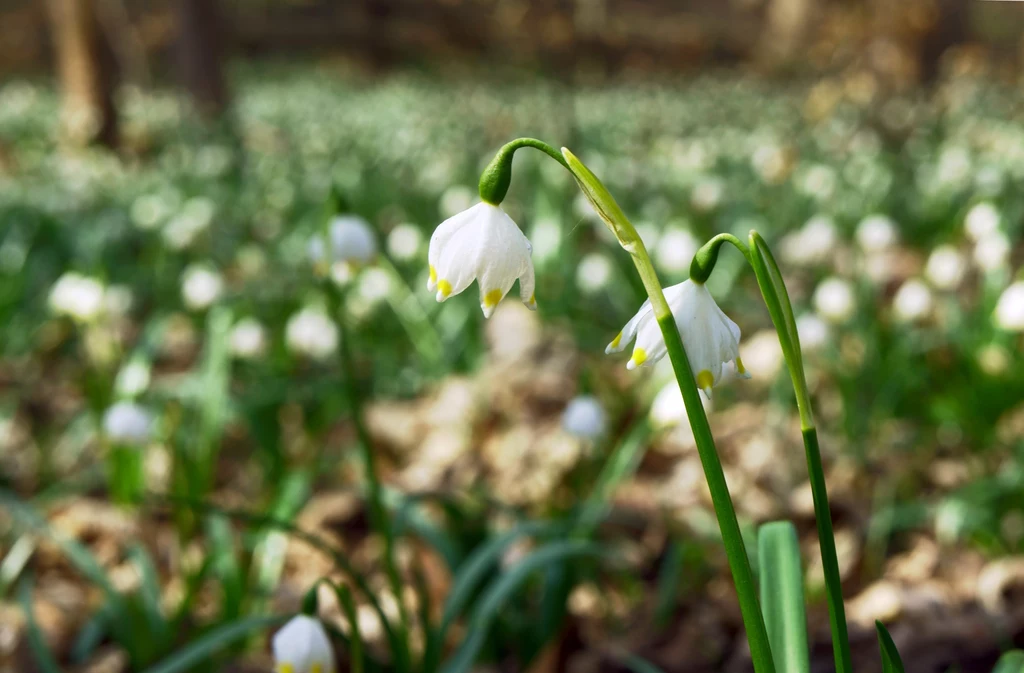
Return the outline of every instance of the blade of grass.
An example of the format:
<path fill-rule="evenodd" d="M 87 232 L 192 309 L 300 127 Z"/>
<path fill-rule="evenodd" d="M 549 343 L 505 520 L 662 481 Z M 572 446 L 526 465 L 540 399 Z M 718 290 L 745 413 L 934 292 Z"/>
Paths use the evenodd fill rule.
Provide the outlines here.
<path fill-rule="evenodd" d="M 758 563 L 760 571 L 760 598 L 776 670 L 791 673 L 809 673 L 809 656 L 805 607 L 799 544 L 794 526 L 788 520 L 765 524 L 760 528 L 758 536 Z"/>
<path fill-rule="evenodd" d="M 903 663 L 893 640 L 885 627 L 879 620 L 875 622 L 882 659 L 883 673 L 904 673 L 904 668 Z"/>
<path fill-rule="evenodd" d="M 270 628 L 286 621 L 290 616 L 260 616 L 241 619 L 221 626 L 212 630 L 157 664 L 146 669 L 142 673 L 183 673 L 235 642 L 256 631 Z"/>
<path fill-rule="evenodd" d="M 26 619 L 26 633 L 29 647 L 38 666 L 42 673 L 62 673 L 54 654 L 46 642 L 45 637 L 36 621 L 32 603 L 32 579 L 27 577 L 19 583 L 19 600 Z"/>

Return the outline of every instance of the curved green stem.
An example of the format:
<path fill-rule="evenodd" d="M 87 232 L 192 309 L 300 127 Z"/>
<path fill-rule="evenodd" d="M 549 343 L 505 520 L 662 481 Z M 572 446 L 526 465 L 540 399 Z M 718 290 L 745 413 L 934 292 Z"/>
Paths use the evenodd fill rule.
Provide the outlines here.
<path fill-rule="evenodd" d="M 749 263 L 751 253 L 747 245 L 731 233 L 723 233 L 715 236 L 699 249 L 691 262 L 690 277 L 694 282 L 702 284 L 708 280 L 716 264 L 720 248 L 725 243 L 730 243 L 740 251 Z"/>
<path fill-rule="evenodd" d="M 531 138 L 519 138 L 508 143 L 501 148 L 482 173 L 479 183 L 479 193 L 482 201 L 495 205 L 500 204 L 504 199 L 511 183 L 512 167 L 512 159 L 515 151 L 523 147 L 528 147 L 540 150 L 559 162 L 564 167 L 569 169 L 567 162 L 555 148 L 539 140 Z"/>
<path fill-rule="evenodd" d="M 750 253 L 748 257 L 777 332 L 793 385 L 800 417 L 804 444 L 824 574 L 835 663 L 837 673 L 849 673 L 853 670 L 833 527 L 822 462 L 794 317 L 790 300 L 780 270 L 767 244 L 755 230 L 750 235 Z"/>
<path fill-rule="evenodd" d="M 584 193 L 630 255 L 650 299 L 652 309 L 661 330 L 690 422 L 711 495 L 738 598 L 753 662 L 756 673 L 774 673 L 775 670 L 756 585 L 723 470 L 695 380 L 676 324 L 663 293 L 660 282 L 645 246 L 634 228 L 600 180 L 568 150 L 563 148 L 563 153 L 571 170 Z"/>

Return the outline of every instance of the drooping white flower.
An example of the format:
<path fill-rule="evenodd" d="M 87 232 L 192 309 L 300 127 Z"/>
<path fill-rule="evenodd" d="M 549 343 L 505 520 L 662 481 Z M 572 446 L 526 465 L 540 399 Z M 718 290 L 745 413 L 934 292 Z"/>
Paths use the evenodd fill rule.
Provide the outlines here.
<path fill-rule="evenodd" d="M 272 646 L 275 664 L 275 673 L 334 673 L 335 668 L 334 656 L 328 636 L 321 622 L 316 618 L 301 614 L 289 620 L 273 637 Z"/>
<path fill-rule="evenodd" d="M 989 273 L 1005 268 L 1009 260 L 1011 245 L 1007 235 L 1001 231 L 997 230 L 981 237 L 975 245 L 973 257 L 975 262 L 982 271 Z"/>
<path fill-rule="evenodd" d="M 65 315 L 82 322 L 88 322 L 98 317 L 103 309 L 105 289 L 101 281 L 73 272 L 67 272 L 61 276 L 51 289 L 49 297 L 49 306 L 55 313 Z"/>
<path fill-rule="evenodd" d="M 223 291 L 223 280 L 221 275 L 215 270 L 207 265 L 198 264 L 189 266 L 182 274 L 182 297 L 187 307 L 194 310 L 201 310 L 207 308 L 219 299 Z"/>
<path fill-rule="evenodd" d="M 582 395 L 571 400 L 564 411 L 562 417 L 562 427 L 568 433 L 582 439 L 593 440 L 604 434 L 607 422 L 605 411 L 599 400 L 592 396 Z"/>
<path fill-rule="evenodd" d="M 1024 281 L 1017 281 L 1009 286 L 1001 295 L 997 303 L 994 313 L 994 320 L 997 326 L 1005 330 L 1020 332 L 1024 332 Z"/>
<path fill-rule="evenodd" d="M 333 321 L 322 311 L 310 308 L 305 308 L 291 317 L 286 324 L 285 340 L 289 349 L 298 354 L 320 359 L 330 356 L 337 348 L 339 336 L 337 328 Z"/>
<path fill-rule="evenodd" d="M 332 259 L 335 263 L 340 262 L 356 265 L 364 265 L 370 262 L 376 254 L 377 246 L 375 234 L 370 224 L 363 218 L 353 215 L 339 215 L 332 219 L 329 225 L 328 230 Z"/>
<path fill-rule="evenodd" d="M 107 409 L 103 417 L 103 430 L 108 439 L 115 444 L 121 444 L 142 445 L 148 442 L 151 436 L 152 416 L 146 409 L 135 403 L 126 401 L 116 403 Z"/>
<path fill-rule="evenodd" d="M 964 225 L 967 235 L 976 242 L 999 230 L 1001 221 L 1000 212 L 990 202 L 981 202 L 972 207 L 965 217 Z"/>
<path fill-rule="evenodd" d="M 966 264 L 963 256 L 953 245 L 943 244 L 934 249 L 928 258 L 925 269 L 925 275 L 936 288 L 943 290 L 953 290 L 959 285 L 966 271 Z"/>
<path fill-rule="evenodd" d="M 254 318 L 248 317 L 242 319 L 234 325 L 229 336 L 229 349 L 234 356 L 243 359 L 250 359 L 258 357 L 265 351 L 266 343 L 265 328 Z"/>
<path fill-rule="evenodd" d="M 126 364 L 118 373 L 115 380 L 115 389 L 118 394 L 127 397 L 134 397 L 142 393 L 148 388 L 151 378 L 151 369 L 149 364 L 145 359 L 135 358 Z"/>
<path fill-rule="evenodd" d="M 865 218 L 858 224 L 855 235 L 858 244 L 865 253 L 882 252 L 892 247 L 897 242 L 898 234 L 896 226 L 892 219 L 885 215 L 875 214 Z"/>
<path fill-rule="evenodd" d="M 914 322 L 924 319 L 931 313 L 933 302 L 931 290 L 924 282 L 918 279 L 910 279 L 901 286 L 896 293 L 893 300 L 893 309 L 896 317 L 905 322 Z"/>
<path fill-rule="evenodd" d="M 836 277 L 829 277 L 820 283 L 814 292 L 813 301 L 818 313 L 827 320 L 835 324 L 845 323 L 851 318 L 856 308 L 856 300 L 853 288 L 849 281 Z"/>
<path fill-rule="evenodd" d="M 436 299 L 440 302 L 465 290 L 476 279 L 480 288 L 480 303 L 485 316 L 489 318 L 498 304 L 518 279 L 521 299 L 528 308 L 534 309 L 536 305 L 534 293 L 535 282 L 531 244 L 512 219 L 498 206 L 483 202 L 451 217 L 438 226 L 431 238 L 428 255 L 429 267 L 428 291 L 436 292 Z"/>
<path fill-rule="evenodd" d="M 688 280 L 664 290 L 665 297 L 677 326 L 698 387 L 709 397 L 712 389 L 721 379 L 725 363 L 736 361 L 738 375 L 745 378 L 747 374 L 739 355 L 740 328 L 722 312 L 704 285 Z M 636 338 L 636 344 L 627 366 L 630 371 L 638 366 L 654 364 L 665 356 L 667 351 L 659 325 L 648 300 L 607 347 L 606 353 L 621 352 Z"/>

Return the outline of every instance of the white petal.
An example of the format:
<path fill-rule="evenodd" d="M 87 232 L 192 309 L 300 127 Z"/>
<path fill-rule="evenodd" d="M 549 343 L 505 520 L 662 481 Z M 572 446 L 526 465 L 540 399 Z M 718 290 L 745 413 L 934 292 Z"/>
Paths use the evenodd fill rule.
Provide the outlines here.
<path fill-rule="evenodd" d="M 274 635 L 272 643 L 275 664 L 288 664 L 295 673 L 309 673 L 316 664 L 323 673 L 334 673 L 335 668 L 333 652 L 325 630 L 320 621 L 307 615 L 298 615 L 292 619 Z"/>
<path fill-rule="evenodd" d="M 535 296 L 535 274 L 532 260 L 530 260 L 525 271 L 519 277 L 520 296 L 523 303 L 531 310 L 535 310 L 537 306 Z"/>
<path fill-rule="evenodd" d="M 648 312 L 641 319 L 638 326 L 635 346 L 631 357 L 627 364 L 627 369 L 633 370 L 638 366 L 650 366 L 662 359 L 668 351 L 666 347 L 659 324 L 652 312 Z"/>
<path fill-rule="evenodd" d="M 458 213 L 442 222 L 434 231 L 429 242 L 428 255 L 428 264 L 433 271 L 428 282 L 428 290 L 432 292 L 436 290 L 438 277 L 437 268 L 444 249 L 455 234 L 468 224 L 478 219 L 481 211 L 479 206 L 486 205 L 481 203 L 465 211 Z"/>
<path fill-rule="evenodd" d="M 631 318 L 620 332 L 606 348 L 606 354 L 621 352 L 632 342 L 635 336 L 641 320 L 647 315 L 651 313 L 651 303 L 648 298 L 642 305 L 637 313 Z"/>

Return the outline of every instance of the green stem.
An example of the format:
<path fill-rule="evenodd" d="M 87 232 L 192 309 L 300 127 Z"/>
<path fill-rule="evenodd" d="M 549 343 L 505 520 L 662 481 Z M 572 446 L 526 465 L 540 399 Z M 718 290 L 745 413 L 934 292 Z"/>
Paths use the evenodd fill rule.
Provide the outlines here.
<path fill-rule="evenodd" d="M 795 322 L 791 304 L 780 270 L 767 244 L 755 230 L 750 235 L 750 253 L 748 258 L 754 270 L 763 297 L 777 332 L 793 385 L 800 417 L 808 472 L 810 481 L 827 597 L 835 663 L 837 673 L 852 673 L 852 663 L 839 568 L 825 478 Z"/>
<path fill-rule="evenodd" d="M 330 281 L 325 282 L 339 328 L 341 362 L 352 420 L 360 447 L 368 488 L 369 519 L 372 529 L 384 539 L 384 564 L 390 587 L 395 598 L 399 613 L 398 637 L 404 647 L 408 646 L 408 631 L 409 617 L 404 603 L 401 580 L 395 559 L 395 538 L 384 506 L 382 489 L 373 454 L 373 444 L 365 423 L 350 341 L 350 335 L 345 314 L 343 293 Z"/>
<path fill-rule="evenodd" d="M 579 185 L 598 213 L 611 229 L 624 249 L 629 252 L 649 298 L 664 339 L 676 379 L 680 388 L 710 492 L 739 602 L 754 667 L 756 673 L 774 673 L 775 669 L 756 585 L 724 473 L 700 396 L 675 320 L 665 299 L 659 279 L 643 242 L 614 199 L 596 176 L 570 152 L 563 148 L 563 153 Z"/>
<path fill-rule="evenodd" d="M 528 147 L 542 151 L 557 161 L 564 167 L 570 169 L 566 159 L 553 147 L 539 140 L 531 138 L 519 138 L 508 143 L 502 147 L 482 173 L 479 183 L 479 193 L 482 200 L 495 205 L 499 204 L 504 200 L 511 182 L 512 168 L 512 159 L 515 151 L 523 147 Z"/>

